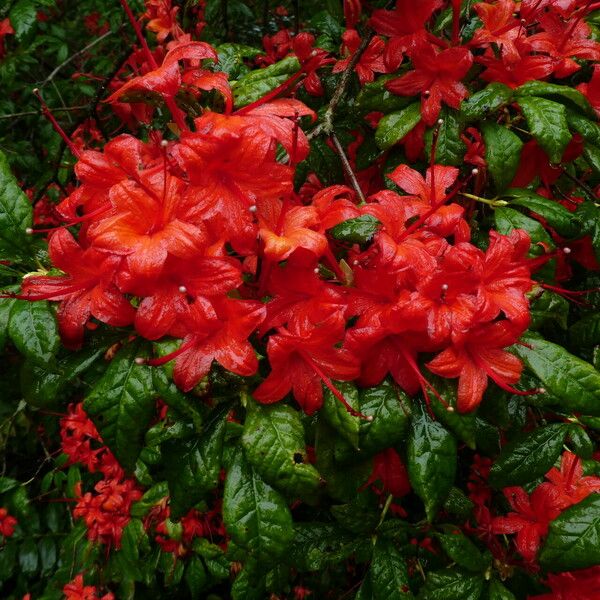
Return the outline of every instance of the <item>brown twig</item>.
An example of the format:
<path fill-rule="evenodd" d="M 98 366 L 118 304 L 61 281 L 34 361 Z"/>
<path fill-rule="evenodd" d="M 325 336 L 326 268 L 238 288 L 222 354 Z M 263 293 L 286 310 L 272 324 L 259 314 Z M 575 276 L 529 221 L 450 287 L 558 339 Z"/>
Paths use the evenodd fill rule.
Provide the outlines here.
<path fill-rule="evenodd" d="M 336 149 L 340 157 L 344 170 L 350 181 L 353 188 L 357 194 L 362 204 L 364 204 L 366 200 L 357 178 L 341 144 L 335 132 L 331 132 L 331 138 Z"/>
<path fill-rule="evenodd" d="M 42 110 L 40 109 L 36 111 L 27 111 L 2 115 L 0 115 L 0 119 L 8 119 L 22 117 L 27 116 L 42 115 Z M 87 110 L 91 105 L 88 104 L 80 106 L 66 107 L 62 108 L 60 107 L 53 109 L 53 112 L 73 112 L 81 110 Z"/>

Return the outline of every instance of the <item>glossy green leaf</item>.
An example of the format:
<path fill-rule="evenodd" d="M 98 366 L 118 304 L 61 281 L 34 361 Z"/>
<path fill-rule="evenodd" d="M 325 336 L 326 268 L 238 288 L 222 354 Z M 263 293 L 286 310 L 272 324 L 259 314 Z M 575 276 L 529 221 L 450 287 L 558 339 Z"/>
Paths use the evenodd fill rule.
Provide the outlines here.
<path fill-rule="evenodd" d="M 549 290 L 544 290 L 542 294 L 531 302 L 530 308 L 531 318 L 531 322 L 530 329 L 537 330 L 546 325 L 556 324 L 564 330 L 568 328 L 568 321 L 570 305 L 566 299 L 558 294 Z"/>
<path fill-rule="evenodd" d="M 344 221 L 340 223 L 331 229 L 331 236 L 337 240 L 355 244 L 365 244 L 371 241 L 381 224 L 378 219 L 371 215 L 361 215 L 361 216 Z"/>
<path fill-rule="evenodd" d="M 548 225 L 563 237 L 572 238 L 581 236 L 581 224 L 575 214 L 569 211 L 555 200 L 551 200 L 526 189 L 512 188 L 502 194 L 502 197 L 510 200 L 511 206 L 518 206 L 523 207 L 544 218 Z"/>
<path fill-rule="evenodd" d="M 280 557 L 287 551 L 293 536 L 291 513 L 283 497 L 260 478 L 258 474 L 248 463 L 239 451 L 227 474 L 223 498 L 223 517 L 228 533 L 236 544 L 244 549 L 256 560 L 267 563 Z"/>
<path fill-rule="evenodd" d="M 520 96 L 518 102 L 526 119 L 530 132 L 549 157 L 551 163 L 559 164 L 565 149 L 572 137 L 567 121 L 565 106 L 556 102 L 538 97 Z"/>
<path fill-rule="evenodd" d="M 458 166 L 462 165 L 466 149 L 465 143 L 461 140 L 461 132 L 462 128 L 458 112 L 444 107 L 439 115 L 442 119 L 441 125 L 434 126 L 438 131 L 437 143 L 435 150 L 435 164 Z M 431 160 L 431 151 L 434 129 L 430 128 L 425 135 L 425 142 L 428 160 Z"/>
<path fill-rule="evenodd" d="M 593 109 L 586 97 L 580 92 L 574 88 L 565 85 L 561 85 L 540 81 L 529 81 L 519 87 L 514 91 L 518 102 L 520 102 L 520 96 L 548 97 L 555 100 L 577 108 L 588 117 L 595 118 L 595 114 Z"/>
<path fill-rule="evenodd" d="M 30 538 L 24 541 L 20 548 L 18 561 L 21 573 L 26 576 L 30 577 L 36 573 L 38 569 L 39 561 L 38 546 L 35 540 Z"/>
<path fill-rule="evenodd" d="M 507 207 L 496 208 L 494 212 L 495 225 L 498 232 L 506 236 L 515 229 L 523 229 L 530 235 L 532 246 L 531 254 L 533 254 L 533 248 L 538 242 L 542 242 L 550 248 L 554 248 L 554 244 L 551 237 L 539 221 L 526 216 L 517 210 Z"/>
<path fill-rule="evenodd" d="M 359 446 L 363 452 L 375 453 L 400 443 L 406 436 L 412 408 L 412 403 L 409 397 L 396 385 L 386 380 L 378 386 L 360 389 L 360 410 L 363 415 L 373 417 L 372 422 L 361 418 L 360 427 Z"/>
<path fill-rule="evenodd" d="M 569 332 L 569 336 L 572 344 L 577 347 L 591 347 L 600 344 L 600 313 L 592 313 L 585 316 L 570 327 Z"/>
<path fill-rule="evenodd" d="M 457 446 L 455 438 L 438 422 L 432 420 L 423 406 L 419 405 L 415 410 L 412 420 L 407 449 L 407 464 L 410 481 L 414 490 L 424 503 L 427 519 L 432 521 L 440 507 L 446 499 L 454 481 L 457 464 Z"/>
<path fill-rule="evenodd" d="M 600 416 L 600 405 L 598 401 L 600 394 L 600 373 L 590 364 L 578 357 L 568 352 L 562 347 L 532 334 L 526 334 L 521 338 L 526 345 L 514 345 L 512 350 L 524 363 L 527 367 L 542 383 L 544 387 L 549 393 L 549 401 L 559 401 L 561 409 L 585 414 L 593 416 Z"/>
<path fill-rule="evenodd" d="M 491 485 L 500 488 L 516 485 L 524 485 L 542 476 L 553 466 L 561 451 L 568 429 L 567 424 L 553 424 L 538 428 L 527 434 L 523 438 L 519 438 L 504 446 L 500 455 L 493 465 L 490 474 L 489 480 Z"/>
<path fill-rule="evenodd" d="M 236 577 L 231 588 L 231 596 L 232 600 L 263 600 L 266 596 L 266 592 L 265 588 L 266 584 L 264 573 L 257 572 L 257 570 L 252 563 L 247 563 L 242 570 Z"/>
<path fill-rule="evenodd" d="M 280 403 L 269 406 L 259 405 L 249 400 L 242 442 L 247 460 L 266 482 L 293 497 L 312 497 L 319 487 L 321 480 L 319 473 L 307 458 L 303 424 L 299 412 L 291 407 Z"/>
<path fill-rule="evenodd" d="M 364 85 L 356 98 L 356 105 L 359 112 L 364 113 L 375 111 L 380 111 L 386 114 L 403 109 L 409 105 L 411 99 L 407 97 L 399 96 L 388 91 L 385 87 L 385 83 L 394 77 L 392 76 L 384 76 L 379 78 L 375 81 Z"/>
<path fill-rule="evenodd" d="M 445 533 L 437 533 L 436 536 L 442 548 L 449 558 L 459 566 L 474 572 L 482 572 L 487 568 L 488 562 L 484 558 L 481 552 L 473 542 L 458 529 L 453 526 L 448 526 L 444 528 Z"/>
<path fill-rule="evenodd" d="M 421 120 L 420 103 L 416 102 L 399 111 L 390 113 L 386 115 L 380 120 L 375 133 L 375 139 L 378 146 L 383 150 L 387 150 L 406 136 Z"/>
<path fill-rule="evenodd" d="M 155 392 L 152 383 L 151 367 L 136 364 L 135 358 L 142 354 L 143 347 L 141 343 L 134 342 L 121 349 L 113 359 L 107 370 L 84 401 L 84 408 L 94 422 L 104 441 L 125 469 L 133 471 L 135 462 L 142 448 L 144 435 L 154 411 Z"/>
<path fill-rule="evenodd" d="M 568 571 L 590 567 L 600 563 L 600 495 L 592 494 L 579 503 L 566 509 L 550 524 L 548 535 L 539 557 L 540 563 L 544 569 L 554 572 Z"/>
<path fill-rule="evenodd" d="M 585 201 L 578 205 L 576 212 L 577 216 L 581 219 L 582 225 L 582 233 L 588 234 L 590 236 L 596 259 L 600 261 L 600 209 L 593 201 Z"/>
<path fill-rule="evenodd" d="M 170 497 L 171 515 L 175 520 L 183 516 L 199 501 L 204 497 L 207 492 L 217 487 L 222 463 L 222 452 L 227 413 L 229 409 L 229 405 L 217 407 L 207 422 L 200 436 L 182 440 L 176 439 L 168 441 L 162 445 L 162 456 L 166 466 L 165 475 L 168 482 Z"/>
<path fill-rule="evenodd" d="M 504 586 L 501 582 L 496 579 L 491 579 L 489 587 L 489 600 L 517 600 L 513 593 Z"/>
<path fill-rule="evenodd" d="M 10 314 L 8 329 L 9 334 L 17 349 L 29 359 L 40 365 L 47 365 L 53 361 L 54 357 L 60 346 L 60 339 L 58 333 L 58 328 L 55 316 L 47 301 L 33 302 L 22 300 L 14 301 Z"/>
<path fill-rule="evenodd" d="M 405 559 L 397 548 L 390 541 L 379 539 L 374 547 L 372 560 L 369 573 L 371 581 L 373 585 L 373 596 L 374 600 L 401 600 L 414 597 L 410 590 L 407 564 Z"/>
<path fill-rule="evenodd" d="M 201 559 L 196 556 L 191 556 L 185 570 L 184 579 L 187 585 L 192 600 L 201 600 L 203 597 L 202 593 L 207 583 L 208 579 L 204 565 Z"/>
<path fill-rule="evenodd" d="M 12 174 L 4 153 L 0 150 L 0 257 L 7 258 L 21 255 L 27 251 L 31 242 L 31 236 L 26 233 L 26 229 L 32 226 L 32 207 L 27 197 L 21 190 L 15 178 Z"/>
<path fill-rule="evenodd" d="M 418 598 L 421 600 L 480 600 L 485 581 L 482 575 L 468 574 L 457 569 L 445 569 L 440 571 L 433 571 L 428 573 L 424 585 L 421 589 Z"/>
<path fill-rule="evenodd" d="M 0 298 L 0 352 L 3 350 L 8 336 L 8 326 L 10 315 L 11 310 L 15 300 L 11 298 Z"/>
<path fill-rule="evenodd" d="M 10 22 L 13 26 L 16 37 L 20 40 L 27 35 L 35 24 L 38 7 L 38 3 L 34 0 L 17 0 L 12 6 L 9 14 Z"/>
<path fill-rule="evenodd" d="M 594 451 L 594 444 L 590 436 L 582 426 L 578 424 L 573 424 L 569 426 L 567 443 L 568 447 L 578 456 L 584 459 L 591 459 Z"/>
<path fill-rule="evenodd" d="M 282 60 L 265 68 L 252 71 L 238 79 L 232 86 L 236 107 L 241 107 L 251 103 L 262 97 L 283 83 L 292 75 L 300 69 L 300 65 L 296 56 L 288 56 Z"/>
<path fill-rule="evenodd" d="M 359 417 L 353 416 L 349 413 L 345 406 L 337 399 L 329 389 L 325 389 L 321 413 L 330 426 L 334 429 L 355 448 L 358 449 L 360 421 Z M 335 381 L 334 384 L 338 390 L 342 393 L 345 399 L 354 410 L 360 411 L 358 391 L 355 384 L 351 382 L 341 382 Z"/>
<path fill-rule="evenodd" d="M 481 128 L 486 149 L 485 156 L 489 172 L 495 185 L 496 190 L 500 192 L 508 187 L 516 174 L 520 159 L 523 143 L 519 137 L 513 132 L 507 128 L 494 122 L 488 121 L 482 123 Z"/>
<path fill-rule="evenodd" d="M 591 120 L 572 110 L 567 110 L 566 116 L 569 126 L 582 136 L 586 142 L 593 144 L 597 144 L 600 139 L 600 126 L 596 121 L 596 119 Z"/>
<path fill-rule="evenodd" d="M 495 112 L 512 100 L 513 91 L 509 87 L 499 82 L 492 82 L 485 88 L 471 95 L 461 104 L 460 111 L 465 120 L 470 121 L 474 121 L 479 120 Z"/>

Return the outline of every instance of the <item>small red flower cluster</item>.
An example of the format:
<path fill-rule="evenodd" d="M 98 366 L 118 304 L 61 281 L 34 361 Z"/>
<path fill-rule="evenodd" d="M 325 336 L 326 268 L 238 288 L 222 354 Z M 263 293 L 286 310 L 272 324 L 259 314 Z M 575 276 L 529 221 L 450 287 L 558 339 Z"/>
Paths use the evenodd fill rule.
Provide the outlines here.
<path fill-rule="evenodd" d="M 477 526 L 473 531 L 485 542 L 496 559 L 507 561 L 506 552 L 503 545 L 494 536 L 504 534 L 516 534 L 515 542 L 516 548 L 531 568 L 536 568 L 535 560 L 543 538 L 547 533 L 550 522 L 557 518 L 565 509 L 580 502 L 594 492 L 600 492 L 600 476 L 583 476 L 583 467 L 581 459 L 569 451 L 565 451 L 562 456 L 560 468 L 552 467 L 545 476 L 546 480 L 529 493 L 519 486 L 508 487 L 503 490 L 505 497 L 513 511 L 506 516 L 493 516 L 490 510 L 492 491 L 486 483 L 492 463 L 489 459 L 476 456 L 472 466 L 469 484 L 469 497 L 475 506 L 474 513 Z M 471 526 L 467 525 L 467 530 L 472 530 Z"/>
<path fill-rule="evenodd" d="M 18 522 L 17 519 L 9 514 L 6 508 L 0 508 L 0 536 L 6 538 L 11 537 L 14 533 L 15 528 Z"/>
<path fill-rule="evenodd" d="M 94 491 L 81 494 L 81 483 L 77 487 L 77 503 L 73 511 L 74 517 L 83 519 L 88 530 L 88 538 L 93 541 L 97 541 L 111 547 L 119 548 L 123 529 L 130 520 L 130 509 L 132 504 L 141 498 L 142 492 L 135 480 L 127 477 L 110 450 L 104 446 L 94 425 L 85 413 L 81 403 L 74 405 L 70 405 L 68 415 L 60 420 L 61 430 L 62 450 L 68 457 L 68 464 L 80 463 L 86 467 L 90 473 L 100 473 L 104 476 L 94 487 Z"/>
<path fill-rule="evenodd" d="M 82 518 L 87 526 L 89 539 L 104 544 L 109 548 L 120 548 L 123 529 L 131 520 L 131 505 L 142 497 L 142 490 L 135 480 L 127 477 L 111 451 L 105 446 L 93 423 L 86 414 L 81 403 L 70 405 L 68 414 L 60 420 L 62 449 L 68 458 L 67 464 L 80 464 L 86 467 L 90 473 L 100 473 L 104 476 L 94 487 L 94 491 L 82 494 L 78 488 L 78 500 L 73 512 L 75 518 Z M 173 539 L 173 528 L 169 528 L 170 509 L 167 496 L 153 507 L 144 521 L 144 526 L 147 531 L 154 529 L 157 541 L 165 552 L 171 552 L 178 557 L 184 556 L 189 550 L 194 539 L 201 536 L 220 541 L 225 540 L 225 532 L 219 505 L 203 513 L 192 508 L 181 520 L 181 536 Z M 0 525 L 0 533 L 5 529 L 10 532 L 11 519 L 13 530 L 16 520 L 9 516 Z M 4 509 L 0 509 L 0 517 Z"/>
<path fill-rule="evenodd" d="M 100 597 L 95 585 L 84 585 L 84 581 L 83 574 L 78 574 L 73 580 L 64 586 L 63 591 L 65 600 L 115 600 L 115 595 L 109 592 Z"/>

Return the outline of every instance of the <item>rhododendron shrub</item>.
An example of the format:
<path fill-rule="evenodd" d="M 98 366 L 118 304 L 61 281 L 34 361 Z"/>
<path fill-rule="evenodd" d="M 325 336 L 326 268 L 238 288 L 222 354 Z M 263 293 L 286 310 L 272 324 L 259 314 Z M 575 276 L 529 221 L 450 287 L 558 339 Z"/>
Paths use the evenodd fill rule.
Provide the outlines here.
<path fill-rule="evenodd" d="M 3 351 L 0 403 L 0 595 L 6 599 L 262 598 L 450 599 L 600 599 L 600 371 L 600 3 L 581 0 L 469 0 L 281 2 L 222 0 L 118 2 L 17 0 L 0 9 L 0 253 L 0 345 Z"/>

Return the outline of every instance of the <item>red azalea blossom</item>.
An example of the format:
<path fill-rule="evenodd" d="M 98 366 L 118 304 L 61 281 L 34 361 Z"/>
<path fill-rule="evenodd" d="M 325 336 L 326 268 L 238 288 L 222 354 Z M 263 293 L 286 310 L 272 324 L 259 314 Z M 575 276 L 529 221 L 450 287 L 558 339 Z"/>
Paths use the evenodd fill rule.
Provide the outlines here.
<path fill-rule="evenodd" d="M 110 592 L 109 592 L 101 596 L 95 585 L 84 585 L 83 574 L 80 573 L 70 582 L 65 585 L 62 590 L 65 596 L 65 600 L 114 600 L 115 596 Z"/>
<path fill-rule="evenodd" d="M 0 535 L 6 538 L 11 537 L 14 533 L 15 528 L 18 522 L 17 519 L 9 514 L 6 508 L 0 508 Z"/>
<path fill-rule="evenodd" d="M 600 566 L 595 566 L 585 569 L 554 574 L 555 573 L 549 573 L 544 584 L 552 590 L 548 593 L 528 597 L 529 600 L 597 600 L 600 596 Z"/>
<path fill-rule="evenodd" d="M 357 74 L 361 85 L 373 81 L 376 73 L 386 73 L 388 70 L 384 62 L 383 55 L 385 44 L 382 39 L 378 37 L 374 37 L 362 54 L 355 68 Z M 347 50 L 350 55 L 348 58 L 336 62 L 333 68 L 334 73 L 342 72 L 346 69 L 352 58 L 352 56 L 359 48 L 361 39 L 357 31 L 353 29 L 347 29 L 342 36 L 342 48 Z"/>
<path fill-rule="evenodd" d="M 423 120 L 427 125 L 433 125 L 438 117 L 443 103 L 454 108 L 458 108 L 462 100 L 468 96 L 468 90 L 461 81 L 465 76 L 473 64 L 473 55 L 465 48 L 459 47 L 438 51 L 431 43 L 421 42 L 408 52 L 415 69 L 400 77 L 386 83 L 386 88 L 394 94 L 409 96 L 421 94 L 421 112 Z"/>

